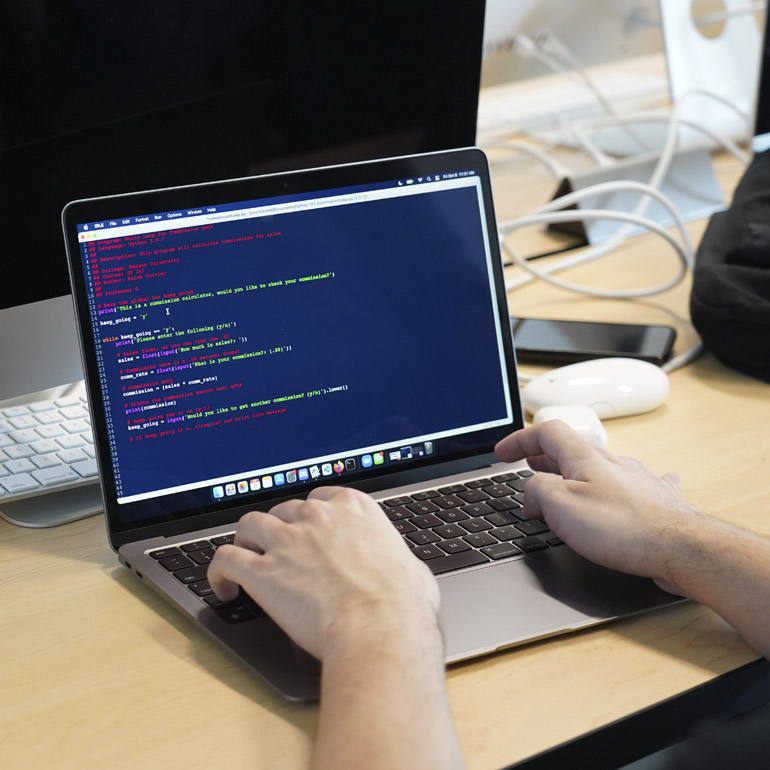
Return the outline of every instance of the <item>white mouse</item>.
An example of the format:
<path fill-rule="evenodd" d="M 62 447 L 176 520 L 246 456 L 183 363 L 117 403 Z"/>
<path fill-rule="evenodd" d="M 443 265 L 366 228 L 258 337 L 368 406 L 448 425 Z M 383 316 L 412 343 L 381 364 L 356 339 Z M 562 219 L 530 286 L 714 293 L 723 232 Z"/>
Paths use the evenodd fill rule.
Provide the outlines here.
<path fill-rule="evenodd" d="M 568 365 L 548 372 L 527 383 L 522 390 L 522 401 L 526 410 L 533 414 L 545 406 L 588 406 L 602 419 L 641 413 L 653 410 L 663 402 L 669 393 L 669 381 L 667 375 L 660 367 L 644 361 L 627 358 L 600 358 Z"/>
<path fill-rule="evenodd" d="M 581 436 L 596 445 L 603 448 L 607 443 L 607 433 L 598 416 L 589 406 L 547 406 L 540 409 L 533 415 L 533 423 L 537 424 L 554 419 L 559 419 L 567 424 Z"/>

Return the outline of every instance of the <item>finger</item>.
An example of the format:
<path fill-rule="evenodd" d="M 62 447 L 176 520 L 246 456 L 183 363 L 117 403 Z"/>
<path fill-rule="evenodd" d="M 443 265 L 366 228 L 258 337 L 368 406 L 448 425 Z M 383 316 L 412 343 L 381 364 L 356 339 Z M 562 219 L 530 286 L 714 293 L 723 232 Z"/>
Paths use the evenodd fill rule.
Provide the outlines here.
<path fill-rule="evenodd" d="M 297 520 L 300 516 L 302 510 L 305 505 L 305 501 L 301 499 L 292 499 L 274 506 L 269 511 L 270 515 L 286 523 L 290 523 Z"/>
<path fill-rule="evenodd" d="M 526 488 L 522 510 L 516 512 L 528 518 L 547 518 L 548 513 L 554 508 L 554 501 L 560 497 L 565 487 L 565 481 L 558 476 L 550 474 L 539 474 L 529 478 Z"/>
<path fill-rule="evenodd" d="M 246 548 L 262 554 L 275 541 L 277 533 L 286 524 L 268 513 L 253 511 L 242 516 L 237 526 L 234 539 L 234 544 L 239 547 Z"/>
<path fill-rule="evenodd" d="M 499 442 L 495 448 L 496 455 L 504 462 L 513 462 L 531 457 L 547 456 L 562 473 L 565 467 L 596 454 L 596 447 L 583 439 L 572 429 L 560 420 L 549 420 L 549 421 L 514 432 Z"/>
<path fill-rule="evenodd" d="M 527 459 L 528 464 L 532 470 L 540 472 L 559 474 L 559 468 L 556 463 L 545 455 L 535 457 L 531 457 Z"/>
<path fill-rule="evenodd" d="M 218 548 L 208 567 L 207 578 L 217 597 L 224 601 L 230 601 L 236 598 L 240 586 L 245 584 L 254 573 L 260 563 L 261 555 L 252 550 L 233 545 L 223 545 Z"/>

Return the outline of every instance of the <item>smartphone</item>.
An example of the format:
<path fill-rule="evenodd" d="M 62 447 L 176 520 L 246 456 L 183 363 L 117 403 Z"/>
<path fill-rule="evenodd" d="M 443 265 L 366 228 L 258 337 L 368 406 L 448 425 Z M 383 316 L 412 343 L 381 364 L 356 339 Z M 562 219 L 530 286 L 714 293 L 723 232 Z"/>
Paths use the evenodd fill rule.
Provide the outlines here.
<path fill-rule="evenodd" d="M 675 328 L 663 325 L 571 321 L 534 318 L 511 318 L 514 343 L 518 359 L 525 362 L 563 364 L 602 357 L 630 357 L 661 365 L 670 357 L 676 336 Z"/>

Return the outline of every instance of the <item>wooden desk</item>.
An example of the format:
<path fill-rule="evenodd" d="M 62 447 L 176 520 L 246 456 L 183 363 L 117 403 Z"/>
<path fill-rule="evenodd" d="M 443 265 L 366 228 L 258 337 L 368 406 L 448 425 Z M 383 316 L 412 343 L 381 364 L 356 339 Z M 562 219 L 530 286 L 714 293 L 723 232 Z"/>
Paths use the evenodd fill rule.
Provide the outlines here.
<path fill-rule="evenodd" d="M 0 623 L 0 755 L 5 770 L 47 767 L 64 768 L 211 767 L 293 770 L 307 766 L 317 714 L 316 706 L 287 704 L 121 567 L 108 547 L 103 521 L 96 517 L 55 529 L 25 530 L 0 521 L 0 583 L 3 599 Z M 531 645 L 449 668 L 449 693 L 468 767 L 487 770 L 504 766 L 704 682 L 757 658 L 726 624 L 704 607 L 688 604 Z M 650 414 L 607 421 L 610 450 L 637 457 L 659 472 L 679 470 L 685 495 L 704 510 L 770 535 L 768 504 L 770 400 L 768 386 L 726 369 L 708 355 L 671 376 L 672 390 L 666 404 Z M 688 283 L 652 300 L 628 302 L 594 301 L 535 285 L 511 295 L 511 310 L 521 314 L 672 323 L 679 331 L 678 352 L 693 342 L 687 318 Z M 653 236 L 641 236 L 614 255 L 575 273 L 575 280 L 633 287 L 674 271 L 674 256 Z M 496 172 L 499 217 L 503 219 L 549 197 L 554 184 L 534 163 L 522 162 Z M 729 160 L 720 171 L 729 191 L 739 171 Z M 696 242 L 704 223 L 690 226 Z"/>

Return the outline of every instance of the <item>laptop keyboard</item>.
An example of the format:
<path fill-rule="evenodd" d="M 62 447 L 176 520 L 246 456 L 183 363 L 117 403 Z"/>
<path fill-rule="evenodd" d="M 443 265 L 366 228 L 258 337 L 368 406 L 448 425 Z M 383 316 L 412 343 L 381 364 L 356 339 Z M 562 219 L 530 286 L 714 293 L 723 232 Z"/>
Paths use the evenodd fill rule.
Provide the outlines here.
<path fill-rule="evenodd" d="M 381 507 L 417 557 L 424 561 L 434 574 L 441 574 L 470 566 L 520 555 L 561 545 L 562 541 L 542 521 L 526 519 L 521 515 L 525 486 L 532 472 L 526 471 L 512 472 L 380 501 Z"/>
<path fill-rule="evenodd" d="M 563 541 L 551 532 L 543 521 L 526 519 L 520 514 L 526 482 L 533 472 L 525 470 L 516 473 L 512 472 L 378 501 L 386 514 L 417 558 L 423 560 L 435 575 L 563 545 Z M 150 551 L 149 555 L 203 601 L 219 613 L 229 623 L 240 623 L 266 614 L 243 590 L 234 601 L 222 602 L 216 598 L 206 578 L 208 566 L 219 546 L 233 542 L 234 532 L 222 535 Z"/>

